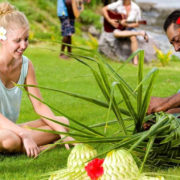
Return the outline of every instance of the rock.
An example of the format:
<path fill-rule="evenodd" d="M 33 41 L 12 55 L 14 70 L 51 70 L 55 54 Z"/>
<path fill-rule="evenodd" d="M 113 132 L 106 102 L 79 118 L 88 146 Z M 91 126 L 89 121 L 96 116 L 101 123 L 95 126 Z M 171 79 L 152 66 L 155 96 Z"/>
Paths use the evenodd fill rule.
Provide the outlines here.
<path fill-rule="evenodd" d="M 139 2 L 137 3 L 141 9 L 142 11 L 142 15 L 143 19 L 146 19 L 149 26 L 150 25 L 155 25 L 155 26 L 157 25 L 161 27 L 163 26 L 164 21 L 169 14 L 176 9 L 177 9 L 177 7 L 171 6 L 163 6 L 165 5 L 159 6 L 159 2 L 155 3 L 154 1 L 150 2 L 146 2 L 146 0 L 145 0 L 141 2 Z"/>
<path fill-rule="evenodd" d="M 154 9 L 155 3 L 147 2 L 149 3 L 142 2 L 140 3 L 138 3 L 138 4 L 142 11 L 150 11 Z"/>
<path fill-rule="evenodd" d="M 127 38 L 121 39 L 123 38 L 115 38 L 113 34 L 113 33 L 102 32 L 102 33 L 99 40 L 99 52 L 100 52 L 110 58 L 117 61 L 124 61 L 131 55 L 130 40 Z M 138 41 L 139 49 L 143 49 L 145 52 L 145 62 L 151 62 L 151 61 L 156 59 L 155 52 L 154 48 L 152 47 L 155 45 L 159 48 L 157 44 L 148 34 L 149 38 L 149 42 L 148 43 L 146 42 L 145 41 L 143 37 L 138 37 Z"/>
<path fill-rule="evenodd" d="M 100 35 L 100 31 L 93 26 L 92 25 L 88 28 L 88 32 L 92 35 L 96 37 L 99 37 Z"/>

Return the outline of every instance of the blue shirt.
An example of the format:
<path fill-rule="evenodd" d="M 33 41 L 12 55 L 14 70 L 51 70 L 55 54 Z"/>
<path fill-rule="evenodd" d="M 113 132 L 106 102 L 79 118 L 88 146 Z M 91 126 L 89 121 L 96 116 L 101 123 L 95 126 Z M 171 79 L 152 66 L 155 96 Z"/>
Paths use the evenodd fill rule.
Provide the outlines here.
<path fill-rule="evenodd" d="M 18 118 L 20 110 L 21 98 L 22 94 L 22 90 L 18 87 L 17 86 L 10 88 L 6 88 L 0 78 L 0 113 L 2 113 L 5 117 L 14 122 L 16 122 L 16 121 Z M 27 75 L 28 69 L 28 63 L 29 61 L 27 57 L 23 56 L 21 69 L 21 73 L 17 84 L 24 84 L 25 79 Z"/>
<path fill-rule="evenodd" d="M 57 0 L 57 16 L 68 16 L 68 12 L 65 2 L 65 0 Z"/>

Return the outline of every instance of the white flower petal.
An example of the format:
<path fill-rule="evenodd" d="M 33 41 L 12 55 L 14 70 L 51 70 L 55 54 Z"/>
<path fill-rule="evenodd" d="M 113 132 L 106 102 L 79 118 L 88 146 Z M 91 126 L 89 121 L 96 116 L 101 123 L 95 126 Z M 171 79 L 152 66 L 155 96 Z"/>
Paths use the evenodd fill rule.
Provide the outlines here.
<path fill-rule="evenodd" d="M 5 29 L 1 27 L 0 30 L 0 32 L 4 33 L 2 34 L 6 33 L 6 30 Z"/>
<path fill-rule="evenodd" d="M 7 39 L 6 34 L 7 32 L 5 28 L 1 27 L 0 28 L 0 40 L 6 40 Z"/>
<path fill-rule="evenodd" d="M 7 38 L 8 37 L 4 36 L 3 35 L 2 40 L 6 40 Z"/>

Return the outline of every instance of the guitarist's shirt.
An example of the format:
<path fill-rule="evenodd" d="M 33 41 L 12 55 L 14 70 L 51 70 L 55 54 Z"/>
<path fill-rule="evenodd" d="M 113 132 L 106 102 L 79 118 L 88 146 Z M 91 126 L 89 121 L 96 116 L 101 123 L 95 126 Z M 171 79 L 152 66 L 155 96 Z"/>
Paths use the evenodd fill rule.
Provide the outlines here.
<path fill-rule="evenodd" d="M 127 18 L 127 21 L 137 21 L 141 20 L 141 11 L 138 5 L 135 3 L 131 1 L 131 9 Z M 127 13 L 122 0 L 118 0 L 117 2 L 112 3 L 107 6 L 108 8 L 108 10 L 113 11 L 114 11 L 120 14 L 124 14 L 127 15 Z"/>

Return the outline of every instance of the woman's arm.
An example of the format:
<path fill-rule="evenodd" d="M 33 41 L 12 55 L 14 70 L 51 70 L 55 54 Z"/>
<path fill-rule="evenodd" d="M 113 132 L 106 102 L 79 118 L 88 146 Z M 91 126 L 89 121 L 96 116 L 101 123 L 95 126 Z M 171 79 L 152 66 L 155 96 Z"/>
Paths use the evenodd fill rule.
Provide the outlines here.
<path fill-rule="evenodd" d="M 29 95 L 30 100 L 36 113 L 43 116 L 56 120 L 56 117 L 49 107 L 33 97 Z M 31 61 L 29 61 L 29 65 L 28 72 L 25 84 L 37 85 L 35 74 L 34 68 Z M 58 131 L 66 132 L 66 129 L 62 126 L 57 126 L 57 124 L 51 121 L 44 118 L 42 118 L 43 121 L 53 129 L 53 130 Z M 42 97 L 39 89 L 34 87 L 27 87 L 26 89 L 29 93 L 34 95 L 36 97 L 42 100 Z"/>
<path fill-rule="evenodd" d="M 0 113 L 0 126 L 1 128 L 10 130 L 17 134 L 22 140 L 22 141 L 24 145 L 25 151 L 26 149 L 27 156 L 32 157 L 37 157 L 37 156 L 39 153 L 40 152 L 38 147 L 37 145 L 29 134 L 28 131 L 27 131 L 14 123 L 5 117 Z"/>

